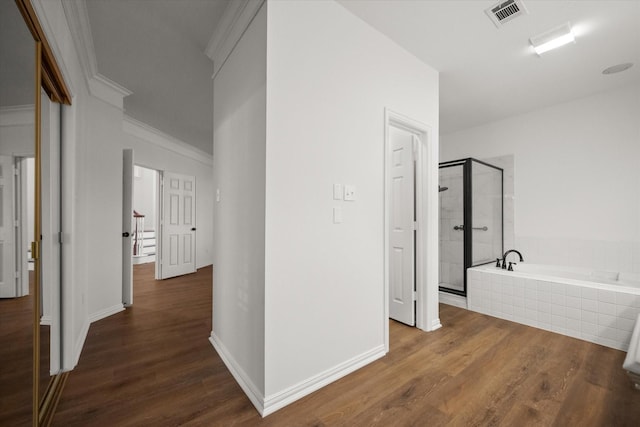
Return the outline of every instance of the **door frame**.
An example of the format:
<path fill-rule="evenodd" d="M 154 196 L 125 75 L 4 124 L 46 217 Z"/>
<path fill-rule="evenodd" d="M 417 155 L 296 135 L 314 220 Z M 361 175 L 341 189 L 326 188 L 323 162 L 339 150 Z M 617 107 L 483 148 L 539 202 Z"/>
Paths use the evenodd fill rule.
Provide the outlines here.
<path fill-rule="evenodd" d="M 122 259 L 123 263 L 122 268 L 122 301 L 124 308 L 133 305 L 133 270 L 132 247 L 131 241 L 132 235 L 132 224 L 134 176 L 135 156 L 134 150 L 126 147 L 123 151 L 123 201 L 122 208 Z"/>
<path fill-rule="evenodd" d="M 156 170 L 156 210 L 155 214 L 156 230 L 156 246 L 155 269 L 155 280 L 162 280 L 162 244 L 164 232 L 163 221 L 163 217 L 164 213 L 163 209 L 164 199 L 163 201 L 164 170 Z"/>
<path fill-rule="evenodd" d="M 414 190 L 416 195 L 415 202 L 417 228 L 415 242 L 416 262 L 415 266 L 416 296 L 416 327 L 425 331 L 432 331 L 441 327 L 439 316 L 438 299 L 438 195 L 437 191 L 439 152 L 438 141 L 431 127 L 385 107 L 384 134 L 384 269 L 383 318 L 385 350 L 389 352 L 389 275 L 390 269 L 389 256 L 391 197 L 391 170 L 392 154 L 389 130 L 391 126 L 406 130 L 418 136 L 420 141 L 416 150 L 415 167 L 416 184 Z"/>
<path fill-rule="evenodd" d="M 155 262 L 155 280 L 160 280 L 160 273 L 159 258 L 161 249 L 160 242 L 162 234 L 161 219 L 158 213 L 162 206 L 162 192 L 161 185 L 164 171 L 155 167 L 137 161 L 134 149 L 130 149 L 131 150 L 133 168 L 137 167 L 136 166 L 155 171 L 156 173 L 156 190 L 155 217 L 156 249 Z M 133 305 L 133 289 L 135 285 L 133 277 L 133 257 L 128 257 L 131 264 L 131 287 L 130 302 L 125 304 L 125 290 L 124 285 L 122 297 L 124 306 L 129 307 Z M 126 176 L 123 168 L 123 202 L 125 196 L 124 187 L 126 178 L 129 178 L 130 184 L 132 191 L 132 210 L 133 208 L 133 201 L 135 201 L 135 193 L 134 188 L 135 174 L 132 169 L 130 176 Z M 124 263 L 127 262 L 123 255 L 123 272 L 124 270 Z"/>

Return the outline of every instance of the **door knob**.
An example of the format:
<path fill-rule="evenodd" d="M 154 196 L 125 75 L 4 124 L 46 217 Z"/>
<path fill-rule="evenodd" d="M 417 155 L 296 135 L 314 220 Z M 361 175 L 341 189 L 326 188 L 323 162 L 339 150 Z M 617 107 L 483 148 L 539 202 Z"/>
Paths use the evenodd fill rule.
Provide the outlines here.
<path fill-rule="evenodd" d="M 196 231 L 196 228 L 194 227 L 190 229 L 192 230 L 190 231 Z"/>
<path fill-rule="evenodd" d="M 122 235 L 122 237 L 130 237 L 130 233 L 128 232 L 123 232 Z"/>

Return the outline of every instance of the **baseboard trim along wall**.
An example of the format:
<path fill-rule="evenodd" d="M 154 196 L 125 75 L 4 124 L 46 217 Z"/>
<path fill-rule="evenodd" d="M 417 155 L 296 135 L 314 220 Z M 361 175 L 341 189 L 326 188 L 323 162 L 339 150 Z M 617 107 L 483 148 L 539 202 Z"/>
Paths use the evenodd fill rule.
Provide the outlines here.
<path fill-rule="evenodd" d="M 94 313 L 90 315 L 89 320 L 90 323 L 100 320 L 122 311 L 125 309 L 122 303 L 120 303 Z"/>
<path fill-rule="evenodd" d="M 90 321 L 88 319 L 83 325 L 82 329 L 79 335 L 78 339 L 75 344 L 73 361 L 73 365 L 72 369 L 76 367 L 79 361 L 80 355 L 87 337 L 90 325 Z"/>
<path fill-rule="evenodd" d="M 263 407 L 262 416 L 266 416 L 288 405 L 349 374 L 386 355 L 384 343 L 383 344 L 321 373 L 284 390 L 265 398 Z"/>
<path fill-rule="evenodd" d="M 230 372 L 247 396 L 251 402 L 262 416 L 264 411 L 264 397 L 263 395 L 240 366 L 231 355 L 225 346 L 215 334 L 212 331 L 209 340 Z"/>

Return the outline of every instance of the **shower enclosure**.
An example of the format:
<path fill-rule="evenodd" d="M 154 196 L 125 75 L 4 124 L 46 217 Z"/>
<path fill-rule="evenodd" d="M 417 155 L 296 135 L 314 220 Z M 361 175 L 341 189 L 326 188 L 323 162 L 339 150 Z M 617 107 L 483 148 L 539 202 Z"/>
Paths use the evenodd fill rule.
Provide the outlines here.
<path fill-rule="evenodd" d="M 439 249 L 440 253 L 439 274 L 439 290 L 466 297 L 466 270 L 470 267 L 493 262 L 503 254 L 503 169 L 473 158 L 467 158 L 458 160 L 439 163 L 439 186 L 440 218 Z"/>

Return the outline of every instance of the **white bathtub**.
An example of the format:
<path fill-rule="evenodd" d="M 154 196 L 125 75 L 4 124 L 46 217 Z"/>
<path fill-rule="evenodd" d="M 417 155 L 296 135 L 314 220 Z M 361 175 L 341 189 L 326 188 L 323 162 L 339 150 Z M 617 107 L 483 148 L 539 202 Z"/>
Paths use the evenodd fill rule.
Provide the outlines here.
<path fill-rule="evenodd" d="M 512 272 L 488 265 L 468 269 L 467 282 L 467 303 L 470 310 L 559 333 L 625 351 L 628 347 L 635 320 L 640 312 L 640 279 L 639 275 L 619 274 L 615 272 L 593 271 L 576 268 L 518 263 Z"/>

